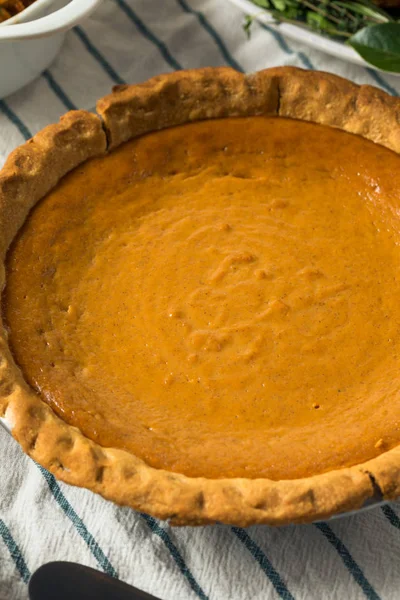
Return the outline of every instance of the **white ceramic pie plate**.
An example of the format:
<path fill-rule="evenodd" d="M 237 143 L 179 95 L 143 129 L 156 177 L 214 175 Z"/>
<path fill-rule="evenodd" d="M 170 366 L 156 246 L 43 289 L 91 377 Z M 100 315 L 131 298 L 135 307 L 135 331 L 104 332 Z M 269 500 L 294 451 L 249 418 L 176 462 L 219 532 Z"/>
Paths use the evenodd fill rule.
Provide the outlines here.
<path fill-rule="evenodd" d="M 343 43 L 329 39 L 317 33 L 311 32 L 303 27 L 284 23 L 277 25 L 274 21 L 273 17 L 266 11 L 255 5 L 249 0 L 228 0 L 234 5 L 240 8 L 244 13 L 253 17 L 257 20 L 275 29 L 288 38 L 306 45 L 314 49 L 324 52 L 342 60 L 354 64 L 379 70 L 364 61 L 353 48 Z M 399 73 L 389 73 L 392 75 L 400 75 Z"/>
<path fill-rule="evenodd" d="M 7 422 L 5 418 L 0 418 L 0 423 L 6 430 L 8 432 L 11 434 L 11 428 L 9 424 Z"/>

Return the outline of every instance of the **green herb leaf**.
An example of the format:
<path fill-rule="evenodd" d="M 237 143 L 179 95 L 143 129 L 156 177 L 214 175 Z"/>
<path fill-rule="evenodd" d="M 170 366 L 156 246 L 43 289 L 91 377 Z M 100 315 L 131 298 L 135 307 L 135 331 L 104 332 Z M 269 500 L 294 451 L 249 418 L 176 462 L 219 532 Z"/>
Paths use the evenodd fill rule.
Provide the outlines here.
<path fill-rule="evenodd" d="M 327 30 L 331 29 L 331 25 L 329 21 L 323 16 L 321 14 L 310 11 L 308 11 L 306 16 L 307 24 L 314 29 L 321 31 Z"/>
<path fill-rule="evenodd" d="M 287 8 L 285 12 L 285 18 L 289 20 L 295 20 L 299 18 L 300 12 L 297 7 L 291 6 Z"/>
<path fill-rule="evenodd" d="M 270 4 L 269 0 L 252 0 L 252 1 L 254 4 L 263 8 L 271 8 L 271 2 Z"/>
<path fill-rule="evenodd" d="M 284 12 L 286 8 L 286 4 L 285 0 L 271 0 L 272 3 L 276 10 L 283 12 Z"/>
<path fill-rule="evenodd" d="M 391 20 L 388 14 L 382 11 L 377 8 L 372 7 L 366 4 L 358 2 L 339 1 L 335 2 L 337 6 L 345 8 L 352 12 L 357 13 L 364 16 L 369 17 L 378 21 L 385 22 Z"/>
<path fill-rule="evenodd" d="M 245 17 L 245 21 L 243 25 L 243 29 L 246 34 L 248 39 L 250 39 L 251 35 L 251 28 L 253 21 L 253 17 L 249 15 L 246 15 Z"/>
<path fill-rule="evenodd" d="M 390 22 L 363 28 L 351 37 L 348 42 L 366 61 L 378 68 L 387 71 L 396 72 L 400 72 L 400 22 Z"/>

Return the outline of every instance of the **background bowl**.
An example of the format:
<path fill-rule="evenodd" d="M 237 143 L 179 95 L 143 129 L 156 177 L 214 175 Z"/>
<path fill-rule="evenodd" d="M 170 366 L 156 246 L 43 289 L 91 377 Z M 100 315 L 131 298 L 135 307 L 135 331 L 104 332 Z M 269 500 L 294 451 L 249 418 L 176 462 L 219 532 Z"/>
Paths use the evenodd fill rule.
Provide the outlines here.
<path fill-rule="evenodd" d="M 37 0 L 32 5 L 14 17 L 0 23 L 0 51 L 1 55 L 0 68 L 0 99 L 16 91 L 33 80 L 50 65 L 58 53 L 63 42 L 66 30 L 72 27 L 81 19 L 97 7 L 102 0 L 41 0 Z"/>

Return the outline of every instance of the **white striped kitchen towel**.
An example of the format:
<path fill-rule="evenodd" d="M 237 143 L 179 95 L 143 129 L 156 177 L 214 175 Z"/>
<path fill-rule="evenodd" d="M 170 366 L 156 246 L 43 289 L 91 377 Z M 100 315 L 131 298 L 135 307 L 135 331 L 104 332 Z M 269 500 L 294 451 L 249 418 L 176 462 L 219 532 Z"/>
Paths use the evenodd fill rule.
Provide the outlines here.
<path fill-rule="evenodd" d="M 261 526 L 247 529 L 223 526 L 172 529 L 167 524 L 125 508 L 119 508 L 89 492 L 62 484 L 24 455 L 17 444 L 0 427 L 0 600 L 27 599 L 27 582 L 32 572 L 44 563 L 55 559 L 77 561 L 105 571 L 166 600 L 206 599 L 215 600 L 354 600 L 400 600 L 400 505 L 395 503 L 361 514 L 325 523 L 276 529 Z M 241 71 L 252 71 L 274 65 L 292 65 L 325 70 L 346 76 L 359 83 L 376 84 L 392 94 L 400 93 L 400 79 L 348 64 L 289 41 L 268 27 L 253 25 L 251 40 L 247 39 L 242 29 L 243 15 L 225 0 L 107 0 L 91 18 L 71 31 L 57 60 L 39 79 L 21 91 L 0 102 L 0 160 L 1 164 L 12 149 L 67 110 L 77 107 L 93 109 L 96 99 L 107 93 L 113 84 L 141 81 L 161 72 L 211 65 L 229 65 Z"/>

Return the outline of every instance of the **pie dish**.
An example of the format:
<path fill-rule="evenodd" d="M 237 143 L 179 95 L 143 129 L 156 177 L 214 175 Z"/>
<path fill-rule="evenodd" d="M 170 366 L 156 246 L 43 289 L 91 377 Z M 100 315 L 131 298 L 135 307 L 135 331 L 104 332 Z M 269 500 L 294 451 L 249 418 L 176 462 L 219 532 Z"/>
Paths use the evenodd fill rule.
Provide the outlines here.
<path fill-rule="evenodd" d="M 240 525 L 308 522 L 362 507 L 373 499 L 393 499 L 399 495 L 400 444 L 397 365 L 400 326 L 396 307 L 399 234 L 400 101 L 373 87 L 356 85 L 335 75 L 280 67 L 245 76 L 223 67 L 164 74 L 136 86 L 118 86 L 97 104 L 98 115 L 73 110 L 12 153 L 0 175 L 0 240 L 3 294 L 2 307 L 0 409 L 25 452 L 63 481 L 90 489 L 111 500 L 183 526 L 222 522 Z"/>

